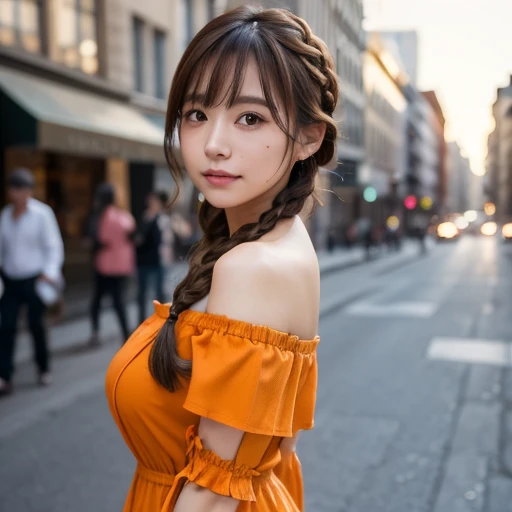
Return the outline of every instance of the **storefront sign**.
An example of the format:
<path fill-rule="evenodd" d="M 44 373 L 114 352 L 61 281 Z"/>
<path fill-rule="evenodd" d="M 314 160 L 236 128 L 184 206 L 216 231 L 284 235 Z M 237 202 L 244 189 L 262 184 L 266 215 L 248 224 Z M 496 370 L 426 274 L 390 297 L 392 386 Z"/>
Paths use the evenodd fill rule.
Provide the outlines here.
<path fill-rule="evenodd" d="M 116 157 L 123 158 L 128 160 L 161 162 L 165 160 L 163 150 L 163 141 L 161 147 L 157 145 L 143 142 L 131 141 L 108 135 L 83 131 L 72 128 L 45 123 L 39 123 L 39 145 L 42 149 L 101 158 Z"/>

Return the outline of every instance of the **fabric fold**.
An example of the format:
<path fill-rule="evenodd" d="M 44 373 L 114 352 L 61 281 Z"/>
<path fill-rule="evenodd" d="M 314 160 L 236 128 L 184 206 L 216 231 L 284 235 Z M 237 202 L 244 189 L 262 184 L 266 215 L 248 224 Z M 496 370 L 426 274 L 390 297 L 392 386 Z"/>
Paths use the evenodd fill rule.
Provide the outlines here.
<path fill-rule="evenodd" d="M 270 470 L 260 472 L 257 468 L 251 468 L 245 465 L 236 466 L 234 461 L 221 459 L 215 452 L 205 449 L 199 437 L 196 432 L 196 428 L 192 424 L 187 431 L 187 462 L 185 468 L 176 475 L 173 485 L 162 511 L 172 510 L 185 484 L 189 481 L 220 495 L 233 498 L 240 501 L 251 502 L 256 502 L 256 490 L 270 475 Z"/>
<path fill-rule="evenodd" d="M 274 330 L 266 326 L 258 326 L 220 316 L 185 310 L 181 315 L 176 327 L 180 334 L 190 340 L 190 357 L 193 361 L 191 378 L 184 408 L 193 413 L 250 433 L 275 436 L 292 437 L 294 432 L 313 428 L 317 381 L 317 369 L 316 348 L 320 339 L 302 340 L 295 336 Z"/>

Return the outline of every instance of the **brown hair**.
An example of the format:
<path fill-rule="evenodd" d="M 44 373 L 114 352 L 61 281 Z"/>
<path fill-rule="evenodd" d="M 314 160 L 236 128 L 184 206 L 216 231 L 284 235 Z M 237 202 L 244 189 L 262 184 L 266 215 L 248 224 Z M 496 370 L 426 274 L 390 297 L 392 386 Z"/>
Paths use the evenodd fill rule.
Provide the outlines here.
<path fill-rule="evenodd" d="M 242 85 L 247 62 L 252 55 L 258 66 L 263 93 L 275 121 L 288 137 L 288 146 L 294 143 L 301 127 L 314 123 L 326 123 L 326 133 L 320 148 L 311 158 L 294 164 L 287 186 L 275 197 L 271 209 L 261 214 L 258 222 L 244 225 L 230 236 L 224 209 L 215 208 L 205 200 L 200 206 L 199 223 L 205 235 L 190 252 L 188 274 L 175 290 L 168 320 L 157 335 L 149 359 L 150 372 L 157 382 L 170 391 L 174 391 L 181 386 L 179 378 L 191 378 L 191 361 L 180 358 L 177 352 L 174 328 L 179 315 L 209 293 L 215 263 L 224 254 L 239 244 L 256 240 L 273 229 L 279 220 L 294 217 L 300 213 L 307 199 L 313 194 L 318 167 L 325 165 L 333 158 L 337 136 L 337 126 L 332 117 L 338 98 L 338 85 L 332 58 L 325 44 L 313 34 L 304 20 L 283 9 L 263 9 L 244 6 L 228 12 L 214 19 L 203 28 L 190 43 L 178 65 L 169 94 L 165 134 L 165 153 L 173 176 L 178 184 L 184 173 L 173 152 L 180 125 L 180 111 L 188 94 L 196 95 L 200 86 L 205 87 L 203 103 L 208 107 L 225 103 L 228 109 L 236 99 Z M 231 64 L 232 74 L 226 72 L 227 64 Z M 278 105 L 284 113 L 280 117 Z"/>

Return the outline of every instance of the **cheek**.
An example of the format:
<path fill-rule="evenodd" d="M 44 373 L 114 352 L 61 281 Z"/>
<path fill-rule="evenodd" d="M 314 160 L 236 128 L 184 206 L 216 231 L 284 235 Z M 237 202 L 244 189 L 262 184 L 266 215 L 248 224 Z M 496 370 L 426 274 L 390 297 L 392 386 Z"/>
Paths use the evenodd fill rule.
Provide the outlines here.
<path fill-rule="evenodd" d="M 200 149 L 199 142 L 193 132 L 185 131 L 180 134 L 180 150 L 184 161 L 186 166 L 193 165 L 195 161 L 197 161 L 198 157 L 201 153 Z"/>

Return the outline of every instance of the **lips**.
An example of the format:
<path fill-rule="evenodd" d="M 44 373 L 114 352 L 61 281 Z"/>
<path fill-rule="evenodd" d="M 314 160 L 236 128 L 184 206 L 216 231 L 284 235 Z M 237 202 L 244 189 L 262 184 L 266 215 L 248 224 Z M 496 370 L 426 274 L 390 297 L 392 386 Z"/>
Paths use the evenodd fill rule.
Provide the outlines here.
<path fill-rule="evenodd" d="M 209 170 L 204 173 L 202 173 L 206 176 L 210 176 L 228 178 L 237 178 L 240 176 L 236 176 L 226 171 L 209 169 Z"/>
<path fill-rule="evenodd" d="M 202 174 L 211 185 L 218 186 L 225 186 L 230 184 L 240 178 L 240 176 L 236 176 L 232 174 L 222 170 L 213 170 L 211 169 Z"/>

